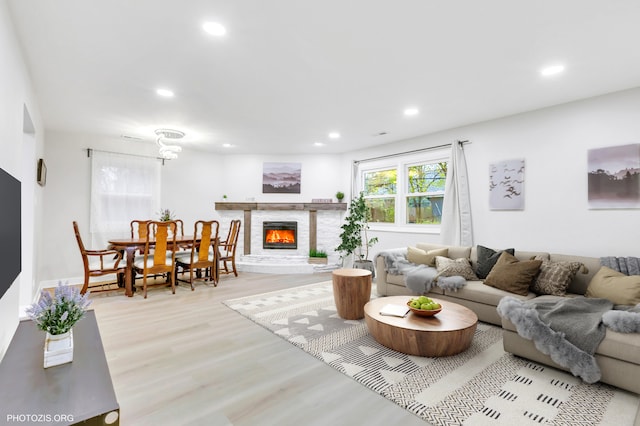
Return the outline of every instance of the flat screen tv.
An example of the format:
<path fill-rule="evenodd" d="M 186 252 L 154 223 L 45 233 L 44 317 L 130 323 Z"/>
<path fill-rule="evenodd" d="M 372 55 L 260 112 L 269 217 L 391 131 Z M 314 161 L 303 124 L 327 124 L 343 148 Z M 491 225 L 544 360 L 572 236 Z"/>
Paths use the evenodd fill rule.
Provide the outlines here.
<path fill-rule="evenodd" d="M 0 168 L 0 259 L 2 259 L 2 266 L 0 269 L 0 299 L 4 295 L 21 271 L 21 185 L 20 181 L 16 179 L 4 170 Z"/>

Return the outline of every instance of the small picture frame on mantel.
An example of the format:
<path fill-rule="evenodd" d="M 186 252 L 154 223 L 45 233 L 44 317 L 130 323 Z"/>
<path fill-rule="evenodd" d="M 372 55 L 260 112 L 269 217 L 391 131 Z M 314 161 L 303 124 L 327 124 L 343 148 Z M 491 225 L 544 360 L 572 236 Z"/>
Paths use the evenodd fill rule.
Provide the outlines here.
<path fill-rule="evenodd" d="M 38 160 L 37 171 L 37 182 L 39 185 L 44 187 L 46 184 L 47 170 L 46 165 L 43 158 L 42 160 L 42 158 Z"/>

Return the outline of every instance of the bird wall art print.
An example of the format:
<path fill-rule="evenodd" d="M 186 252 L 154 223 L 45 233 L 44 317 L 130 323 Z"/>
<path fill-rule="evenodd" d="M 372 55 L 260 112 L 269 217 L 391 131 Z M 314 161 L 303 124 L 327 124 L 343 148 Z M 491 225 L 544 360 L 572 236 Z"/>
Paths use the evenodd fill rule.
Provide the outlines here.
<path fill-rule="evenodd" d="M 489 205 L 491 210 L 524 210 L 524 179 L 525 163 L 524 159 L 518 159 L 516 160 L 509 160 L 490 164 L 489 177 Z"/>

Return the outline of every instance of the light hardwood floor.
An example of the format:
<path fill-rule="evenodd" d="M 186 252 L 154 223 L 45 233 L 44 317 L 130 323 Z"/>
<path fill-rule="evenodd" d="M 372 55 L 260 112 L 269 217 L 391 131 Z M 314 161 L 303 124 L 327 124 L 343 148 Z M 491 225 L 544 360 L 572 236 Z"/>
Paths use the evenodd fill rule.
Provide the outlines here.
<path fill-rule="evenodd" d="M 240 315 L 221 303 L 225 300 L 323 281 L 331 280 L 331 274 L 283 275 L 240 273 L 239 277 L 222 276 L 217 288 L 197 283 L 193 292 L 183 282 L 172 296 L 169 288 L 159 287 L 150 289 L 146 301 L 138 291 L 133 298 L 127 298 L 120 292 L 91 295 L 99 326 L 118 402 L 121 408 L 121 425 L 348 425 L 426 425 L 424 421 Z"/>

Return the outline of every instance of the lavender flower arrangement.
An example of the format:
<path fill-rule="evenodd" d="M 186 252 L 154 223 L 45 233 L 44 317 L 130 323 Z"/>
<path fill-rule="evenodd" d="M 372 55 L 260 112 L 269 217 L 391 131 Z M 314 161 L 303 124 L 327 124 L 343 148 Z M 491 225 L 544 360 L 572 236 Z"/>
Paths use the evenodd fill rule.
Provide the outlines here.
<path fill-rule="evenodd" d="M 174 214 L 169 210 L 171 209 L 161 209 L 159 215 L 159 220 L 164 222 L 173 220 L 174 216 Z"/>
<path fill-rule="evenodd" d="M 82 318 L 91 302 L 88 298 L 89 294 L 88 292 L 82 297 L 78 288 L 62 284 L 60 281 L 58 285 L 55 289 L 53 298 L 48 291 L 42 290 L 40 298 L 38 302 L 31 305 L 26 311 L 27 315 L 35 322 L 38 328 L 52 335 L 57 335 L 66 333 Z"/>

